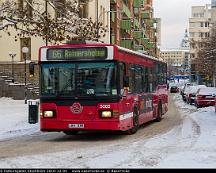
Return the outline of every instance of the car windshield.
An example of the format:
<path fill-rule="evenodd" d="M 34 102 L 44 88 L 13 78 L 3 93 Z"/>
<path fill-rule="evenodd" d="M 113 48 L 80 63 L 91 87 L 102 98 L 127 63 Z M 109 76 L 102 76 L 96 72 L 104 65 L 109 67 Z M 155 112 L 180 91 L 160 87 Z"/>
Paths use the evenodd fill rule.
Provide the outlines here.
<path fill-rule="evenodd" d="M 195 93 L 199 90 L 198 89 L 207 87 L 204 85 L 197 85 L 195 86 L 191 86 L 186 89 L 186 92 L 189 93 Z"/>
<path fill-rule="evenodd" d="M 198 93 L 198 94 L 203 95 L 216 95 L 216 88 L 212 87 L 208 87 L 204 88 L 201 88 Z"/>
<path fill-rule="evenodd" d="M 117 95 L 116 74 L 116 67 L 114 62 L 105 63 L 101 62 L 102 63 L 82 63 L 70 64 L 66 63 L 52 64 L 41 64 L 41 95 L 44 96 L 64 96 L 62 97 L 69 96 L 75 97 L 82 96 L 108 96 Z"/>

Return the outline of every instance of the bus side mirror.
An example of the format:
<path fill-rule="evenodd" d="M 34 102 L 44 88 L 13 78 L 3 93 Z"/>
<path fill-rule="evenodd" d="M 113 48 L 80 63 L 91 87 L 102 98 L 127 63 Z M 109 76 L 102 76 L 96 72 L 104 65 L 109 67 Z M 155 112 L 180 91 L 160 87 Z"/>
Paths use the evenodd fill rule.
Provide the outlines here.
<path fill-rule="evenodd" d="M 33 77 L 34 75 L 34 67 L 35 63 L 34 62 L 30 62 L 29 65 L 29 71 L 30 77 Z"/>
<path fill-rule="evenodd" d="M 124 83 L 124 87 L 129 87 L 129 76 L 124 76 L 123 79 Z"/>

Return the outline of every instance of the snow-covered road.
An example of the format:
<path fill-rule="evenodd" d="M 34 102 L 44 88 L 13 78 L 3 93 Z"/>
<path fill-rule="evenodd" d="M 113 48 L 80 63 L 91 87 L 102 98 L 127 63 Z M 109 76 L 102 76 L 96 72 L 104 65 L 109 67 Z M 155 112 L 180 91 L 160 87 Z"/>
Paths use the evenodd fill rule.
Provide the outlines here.
<path fill-rule="evenodd" d="M 84 147 L 71 148 L 70 150 L 67 150 L 44 153 L 6 158 L 0 156 L 0 168 L 171 168 L 216 168 L 216 114 L 213 107 L 199 109 L 197 110 L 194 106 L 183 103 L 179 94 L 176 94 L 171 96 L 182 114 L 183 123 L 175 126 L 165 133 L 158 135 L 154 135 L 148 138 L 140 136 L 137 138 L 130 136 L 129 140 L 122 140 L 128 137 L 124 136 L 121 138 L 117 138 L 106 143 L 106 145 L 96 145 L 99 144 L 96 139 L 94 145 L 93 141 L 84 140 L 83 143 Z M 10 110 L 6 111 L 6 106 L 0 108 L 0 117 L 5 120 L 0 122 L 0 148 L 4 146 L 4 140 L 9 140 L 13 137 L 22 138 L 23 136 L 36 134 L 39 136 L 43 134 L 40 134 L 38 125 L 33 126 L 27 124 L 26 115 L 22 115 L 22 111 L 18 108 L 24 106 L 23 103 L 3 98 L 5 99 L 0 99 L 0 102 L 7 102 L 7 104 L 15 108 L 14 111 Z M 145 127 L 138 130 L 138 136 L 140 131 L 146 131 Z M 67 141 L 69 146 L 72 146 L 73 141 Z M 157 126 L 157 124 L 150 124 L 149 126 Z M 168 119 L 163 119 L 159 124 Z M 88 142 L 92 144 L 87 147 Z M 17 119 L 13 119 L 15 114 Z"/>

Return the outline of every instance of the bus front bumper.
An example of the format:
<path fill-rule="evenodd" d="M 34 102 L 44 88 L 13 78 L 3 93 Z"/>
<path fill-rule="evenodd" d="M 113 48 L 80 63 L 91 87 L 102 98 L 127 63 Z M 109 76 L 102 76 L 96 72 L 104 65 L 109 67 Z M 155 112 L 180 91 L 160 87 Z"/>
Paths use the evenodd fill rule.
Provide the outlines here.
<path fill-rule="evenodd" d="M 122 126 L 119 121 L 66 121 L 48 120 L 43 120 L 45 119 L 41 120 L 40 125 L 41 131 L 70 131 L 68 130 L 75 131 L 92 131 L 96 130 L 100 131 L 105 130 L 116 131 L 120 130 L 123 131 L 127 130 L 124 125 Z"/>

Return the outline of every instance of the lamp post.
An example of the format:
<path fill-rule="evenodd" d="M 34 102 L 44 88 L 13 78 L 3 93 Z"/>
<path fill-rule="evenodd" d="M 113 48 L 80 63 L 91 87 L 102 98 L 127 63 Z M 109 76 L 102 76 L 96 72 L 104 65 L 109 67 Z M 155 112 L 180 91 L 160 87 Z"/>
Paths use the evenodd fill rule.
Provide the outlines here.
<path fill-rule="evenodd" d="M 27 89 L 26 85 L 27 81 L 27 72 L 26 65 L 27 55 L 29 51 L 29 48 L 28 47 L 24 47 L 23 46 L 22 51 L 25 55 L 24 57 L 25 65 L 24 64 L 25 68 L 24 66 L 25 72 L 25 90 L 24 88 L 25 96 L 25 104 L 27 104 Z"/>
<path fill-rule="evenodd" d="M 14 84 L 14 58 L 16 55 L 16 53 L 14 53 L 10 52 L 9 55 L 11 57 L 12 61 L 12 81 Z"/>

